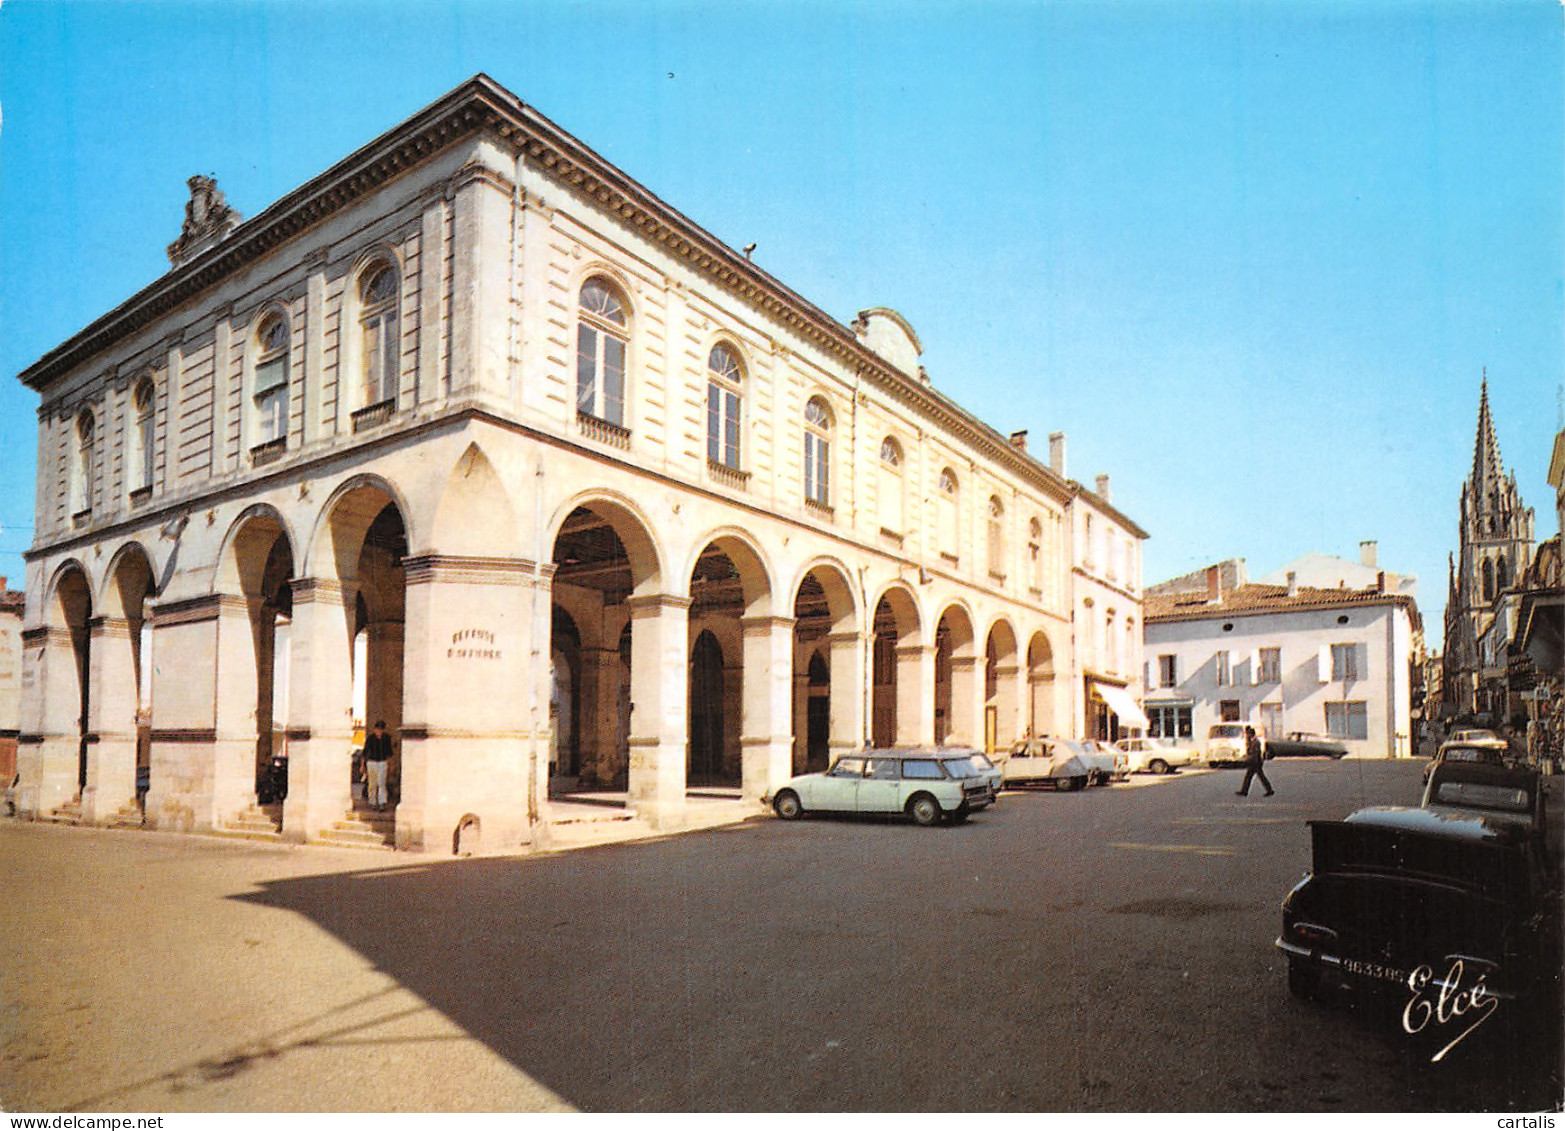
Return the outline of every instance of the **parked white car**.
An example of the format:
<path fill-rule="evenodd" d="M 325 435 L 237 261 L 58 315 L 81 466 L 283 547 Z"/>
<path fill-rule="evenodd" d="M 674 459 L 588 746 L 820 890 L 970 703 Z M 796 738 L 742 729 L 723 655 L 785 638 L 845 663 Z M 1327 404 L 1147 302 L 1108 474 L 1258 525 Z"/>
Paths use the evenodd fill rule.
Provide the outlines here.
<path fill-rule="evenodd" d="M 770 801 L 775 813 L 785 820 L 795 820 L 809 813 L 905 814 L 919 825 L 934 825 L 944 818 L 957 823 L 994 802 L 990 781 L 972 762 L 967 750 L 873 749 L 838 759 L 828 771 L 795 776 L 778 789 Z"/>
<path fill-rule="evenodd" d="M 1223 722 L 1211 725 L 1203 753 L 1203 760 L 1209 765 L 1244 762 L 1246 758 L 1246 729 L 1248 724 L 1240 722 Z"/>
<path fill-rule="evenodd" d="M 1168 739 L 1149 737 L 1134 737 L 1120 740 L 1114 745 L 1128 757 L 1129 772 L 1172 773 L 1178 768 L 1193 764 L 1197 759 L 1194 747 L 1179 745 Z"/>
<path fill-rule="evenodd" d="M 1008 752 L 996 754 L 1002 774 L 1004 784 L 1009 787 L 1046 784 L 1062 791 L 1080 790 L 1095 782 L 1106 782 L 1113 767 L 1111 759 L 1082 743 L 1052 738 L 1029 738 L 1017 741 Z"/>

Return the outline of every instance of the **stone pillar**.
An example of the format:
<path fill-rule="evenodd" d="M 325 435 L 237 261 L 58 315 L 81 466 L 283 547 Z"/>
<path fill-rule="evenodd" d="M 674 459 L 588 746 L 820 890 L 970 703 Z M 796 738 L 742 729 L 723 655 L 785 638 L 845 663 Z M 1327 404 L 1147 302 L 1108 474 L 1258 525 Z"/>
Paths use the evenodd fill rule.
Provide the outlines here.
<path fill-rule="evenodd" d="M 70 629 L 58 627 L 41 627 L 23 632 L 24 655 L 21 730 L 18 745 L 18 811 L 25 816 L 37 817 L 49 814 L 77 795 L 80 743 L 80 673 Z"/>
<path fill-rule="evenodd" d="M 135 801 L 135 772 L 137 685 L 130 624 L 123 618 L 99 617 L 90 622 L 90 686 L 94 689 L 89 701 L 87 761 L 87 780 L 82 792 L 82 821 L 91 824 L 108 824 L 122 807 Z"/>
<path fill-rule="evenodd" d="M 769 615 L 741 619 L 743 653 L 742 796 L 747 799 L 763 799 L 791 775 L 793 743 L 793 691 L 794 619 Z"/>
<path fill-rule="evenodd" d="M 272 686 L 274 634 L 257 631 L 257 618 L 271 615 L 259 598 L 225 594 L 218 602 L 215 641 L 216 698 L 206 804 L 196 820 L 201 827 L 220 827 L 255 802 L 260 729 L 263 724 L 276 730 L 281 718 L 261 719 L 259 710 L 261 685 Z M 160 776 L 155 767 L 152 777 L 155 789 Z M 273 712 L 278 711 L 273 688 Z"/>
<path fill-rule="evenodd" d="M 995 702 L 997 719 L 995 740 L 997 749 L 1006 749 L 1013 743 L 1019 732 L 1020 698 L 1017 693 L 1019 666 L 1013 661 L 995 666 L 996 684 Z"/>
<path fill-rule="evenodd" d="M 983 709 L 984 705 L 983 682 L 978 658 L 972 655 L 952 657 L 951 731 L 948 742 L 954 745 L 962 744 L 981 749 L 983 740 Z"/>
<path fill-rule="evenodd" d="M 828 635 L 830 671 L 829 756 L 832 761 L 843 753 L 863 748 L 865 744 L 865 700 L 867 688 L 866 661 L 866 638 L 855 632 L 839 632 Z"/>
<path fill-rule="evenodd" d="M 288 793 L 285 801 L 283 836 L 292 841 L 314 840 L 351 808 L 352 680 L 352 651 L 348 615 L 355 595 L 339 581 L 305 577 L 292 582 L 293 602 L 289 641 L 289 700 L 286 730 L 288 743 Z"/>
<path fill-rule="evenodd" d="M 407 559 L 401 742 L 401 796 L 396 812 L 396 846 L 448 855 L 454 850 L 459 828 L 476 820 L 478 851 L 512 848 L 531 841 L 542 798 L 546 797 L 547 751 L 550 642 L 548 586 L 534 587 L 534 564 L 522 560 L 430 554 Z M 469 834 L 462 835 L 463 851 L 475 849 Z"/>
<path fill-rule="evenodd" d="M 576 730 L 583 779 L 602 785 L 612 781 L 613 775 L 612 753 L 614 748 L 612 726 L 605 702 L 613 699 L 613 680 L 612 665 L 618 661 L 617 652 L 604 648 L 583 646 L 580 651 L 580 662 Z"/>
<path fill-rule="evenodd" d="M 402 715 L 404 664 L 404 624 L 399 621 L 377 621 L 366 626 L 366 668 L 375 677 L 367 684 L 365 724 L 370 727 L 377 720 L 384 720 L 390 733 L 396 734 L 401 725 Z"/>
<path fill-rule="evenodd" d="M 655 827 L 675 827 L 684 816 L 687 751 L 689 661 L 687 651 L 690 600 L 661 593 L 629 598 L 632 635 L 629 800 L 631 810 Z"/>
<path fill-rule="evenodd" d="M 896 743 L 903 746 L 932 746 L 934 742 L 934 708 L 935 648 L 927 645 L 900 645 L 895 650 L 897 669 Z"/>
<path fill-rule="evenodd" d="M 809 692 L 808 670 L 807 665 L 804 670 L 795 670 L 793 674 L 793 720 L 792 767 L 795 774 L 805 772 L 808 756 L 808 714 Z"/>
<path fill-rule="evenodd" d="M 1055 725 L 1056 714 L 1055 697 L 1055 680 L 1052 673 L 1029 674 L 1029 709 L 1024 724 L 1035 737 L 1059 733 Z"/>

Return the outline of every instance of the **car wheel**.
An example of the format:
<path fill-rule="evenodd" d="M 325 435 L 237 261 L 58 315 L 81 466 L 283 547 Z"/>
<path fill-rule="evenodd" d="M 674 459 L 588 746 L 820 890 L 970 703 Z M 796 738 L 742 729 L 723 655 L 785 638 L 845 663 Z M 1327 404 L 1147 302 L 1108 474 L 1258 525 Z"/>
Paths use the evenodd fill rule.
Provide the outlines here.
<path fill-rule="evenodd" d="M 1071 792 L 1081 790 L 1087 786 L 1089 778 L 1085 776 L 1074 777 L 1057 779 L 1058 783 L 1058 788 L 1064 791 Z"/>
<path fill-rule="evenodd" d="M 1165 774 L 1171 772 L 1171 768 L 1167 762 L 1162 759 L 1153 759 L 1149 764 L 1148 768 L 1152 772 L 1158 774 Z"/>
<path fill-rule="evenodd" d="M 1290 993 L 1295 997 L 1303 999 L 1312 999 L 1317 995 L 1320 979 L 1319 971 L 1298 959 L 1289 958 L 1288 985 Z"/>
<path fill-rule="evenodd" d="M 784 790 L 775 797 L 773 807 L 778 817 L 787 820 L 794 820 L 800 818 L 803 814 L 803 807 L 797 795 L 790 790 Z"/>
<path fill-rule="evenodd" d="M 919 794 L 910 800 L 907 807 L 907 812 L 914 822 L 922 826 L 931 826 L 939 822 L 941 814 L 941 808 L 935 798 L 928 794 Z"/>

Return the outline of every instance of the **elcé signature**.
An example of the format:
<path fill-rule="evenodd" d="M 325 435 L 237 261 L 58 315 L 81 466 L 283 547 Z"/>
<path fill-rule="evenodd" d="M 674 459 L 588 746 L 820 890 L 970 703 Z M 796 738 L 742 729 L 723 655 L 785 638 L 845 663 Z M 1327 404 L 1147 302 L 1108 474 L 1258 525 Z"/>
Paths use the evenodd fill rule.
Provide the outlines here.
<path fill-rule="evenodd" d="M 1432 1001 L 1428 993 L 1433 977 L 1433 967 L 1422 964 L 1408 976 L 1406 984 L 1413 995 L 1402 1012 L 1402 1027 L 1410 1035 L 1423 1031 L 1432 1020 L 1437 1027 L 1469 1017 L 1471 1022 L 1452 1040 L 1431 1057 L 1431 1063 L 1440 1062 L 1448 1052 L 1486 1020 L 1499 1007 L 1499 999 L 1490 995 L 1486 983 L 1486 972 L 1479 972 L 1470 986 L 1462 986 L 1462 978 L 1466 972 L 1462 959 L 1456 958 L 1452 962 Z"/>

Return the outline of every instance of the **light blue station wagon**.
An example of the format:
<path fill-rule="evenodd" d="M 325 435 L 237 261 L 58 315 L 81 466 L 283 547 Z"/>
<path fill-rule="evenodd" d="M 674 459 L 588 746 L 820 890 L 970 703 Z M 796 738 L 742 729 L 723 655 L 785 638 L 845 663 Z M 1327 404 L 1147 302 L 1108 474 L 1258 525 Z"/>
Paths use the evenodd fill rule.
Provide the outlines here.
<path fill-rule="evenodd" d="M 905 814 L 921 825 L 934 825 L 944 817 L 956 822 L 993 802 L 993 789 L 981 770 L 972 763 L 967 752 L 947 753 L 899 750 L 869 750 L 840 758 L 828 771 L 795 776 L 777 790 L 771 801 L 775 812 L 783 819 L 796 819 L 808 812 L 880 814 Z"/>

